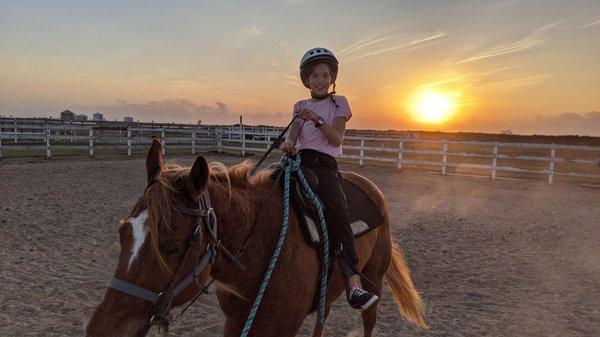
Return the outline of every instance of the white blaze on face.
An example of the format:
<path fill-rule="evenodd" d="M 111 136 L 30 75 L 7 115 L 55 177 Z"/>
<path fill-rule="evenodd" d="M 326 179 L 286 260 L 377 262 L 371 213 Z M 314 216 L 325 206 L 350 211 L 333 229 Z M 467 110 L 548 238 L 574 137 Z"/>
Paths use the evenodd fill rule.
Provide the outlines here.
<path fill-rule="evenodd" d="M 147 226 L 145 226 L 145 222 L 148 217 L 148 212 L 149 211 L 145 210 L 136 216 L 138 217 L 128 219 L 127 222 L 131 224 L 132 228 L 132 233 L 133 239 L 131 249 L 131 253 L 128 265 L 128 271 L 137 256 L 146 239 L 146 237 L 148 230 Z"/>

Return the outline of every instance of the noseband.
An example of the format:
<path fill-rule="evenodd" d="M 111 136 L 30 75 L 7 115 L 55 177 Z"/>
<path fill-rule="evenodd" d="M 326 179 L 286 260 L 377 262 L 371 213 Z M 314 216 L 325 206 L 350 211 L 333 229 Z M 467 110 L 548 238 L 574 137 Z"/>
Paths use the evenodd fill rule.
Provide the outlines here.
<path fill-rule="evenodd" d="M 170 312 L 173 299 L 181 292 L 193 283 L 199 289 L 194 299 L 207 290 L 209 284 L 205 285 L 198 283 L 198 277 L 206 268 L 210 261 L 214 263 L 219 252 L 223 252 L 238 268 L 246 270 L 242 263 L 223 246 L 217 236 L 217 218 L 214 210 L 211 206 L 208 189 L 204 189 L 197 208 L 192 208 L 172 206 L 171 211 L 177 213 L 196 218 L 196 225 L 187 242 L 184 256 L 178 268 L 166 289 L 158 293 L 113 277 L 108 284 L 110 288 L 152 303 L 153 305 L 149 318 L 139 335 L 144 337 L 153 325 L 157 325 L 167 332 L 170 320 Z M 192 270 L 185 278 L 181 279 L 183 271 L 183 265 L 189 259 L 195 259 L 195 265 Z M 202 236 L 203 226 L 209 234 L 209 241 L 204 249 L 199 247 Z M 137 202 L 146 208 L 147 203 L 144 197 L 140 196 Z"/>

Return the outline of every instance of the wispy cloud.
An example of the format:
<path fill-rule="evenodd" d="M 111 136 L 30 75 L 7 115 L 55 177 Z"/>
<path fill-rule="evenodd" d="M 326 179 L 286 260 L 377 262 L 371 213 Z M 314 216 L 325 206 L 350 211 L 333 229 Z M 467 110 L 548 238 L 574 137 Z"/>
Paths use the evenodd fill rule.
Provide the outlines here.
<path fill-rule="evenodd" d="M 399 33 L 392 32 L 402 27 L 396 27 L 372 34 L 355 42 L 344 48 L 338 54 L 347 57 L 347 60 L 354 60 L 377 55 L 393 51 L 402 50 L 410 50 L 426 46 L 430 42 L 448 34 L 443 31 L 439 31 L 432 33 L 419 34 Z"/>
<path fill-rule="evenodd" d="M 475 55 L 457 62 L 459 64 L 472 62 L 503 55 L 517 52 L 539 46 L 545 43 L 547 39 L 547 31 L 565 22 L 565 20 L 560 20 L 541 27 L 535 30 L 526 37 L 511 43 L 499 45 L 488 49 Z"/>
<path fill-rule="evenodd" d="M 551 74 L 538 74 L 524 73 L 522 74 L 517 74 L 491 80 L 492 79 L 483 80 L 479 86 L 479 89 L 485 89 L 494 91 L 498 92 L 505 91 L 512 91 L 516 89 L 532 86 L 537 84 L 542 83 L 551 78 Z"/>
<path fill-rule="evenodd" d="M 582 28 L 580 29 L 593 27 L 599 25 L 600 25 L 600 16 L 597 16 L 597 17 L 590 19 L 589 22 L 588 22 L 584 24 L 579 26 L 578 28 Z"/>
<path fill-rule="evenodd" d="M 388 40 L 395 37 L 399 37 L 405 35 L 403 34 L 394 33 L 401 29 L 406 27 L 406 23 L 400 22 L 385 28 L 381 30 L 369 33 L 368 35 L 357 40 L 357 41 L 342 49 L 337 52 L 341 55 L 345 55 L 354 51 L 368 46 L 378 42 Z"/>

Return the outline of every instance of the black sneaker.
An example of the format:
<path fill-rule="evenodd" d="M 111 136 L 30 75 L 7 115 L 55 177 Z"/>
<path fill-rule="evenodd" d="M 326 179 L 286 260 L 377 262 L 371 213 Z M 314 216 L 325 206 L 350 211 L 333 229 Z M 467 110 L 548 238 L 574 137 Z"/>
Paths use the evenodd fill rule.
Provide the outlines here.
<path fill-rule="evenodd" d="M 379 299 L 378 295 L 363 290 L 359 288 L 353 287 L 347 294 L 347 298 L 348 302 L 352 308 L 356 309 L 360 309 L 364 310 L 367 309 Z"/>

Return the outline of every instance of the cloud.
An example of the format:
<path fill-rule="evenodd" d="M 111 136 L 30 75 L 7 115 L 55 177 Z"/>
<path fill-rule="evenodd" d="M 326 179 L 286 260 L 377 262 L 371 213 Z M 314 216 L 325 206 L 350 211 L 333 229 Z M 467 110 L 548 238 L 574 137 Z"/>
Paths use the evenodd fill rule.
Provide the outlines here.
<path fill-rule="evenodd" d="M 264 35 L 264 33 L 263 32 L 259 30 L 257 26 L 253 24 L 248 30 L 249 33 L 256 35 Z"/>
<path fill-rule="evenodd" d="M 591 18 L 589 22 L 582 25 L 577 28 L 583 29 L 584 28 L 589 28 L 595 26 L 600 25 L 600 17 Z"/>
<path fill-rule="evenodd" d="M 213 104 L 200 104 L 187 99 L 179 98 L 173 99 L 157 100 L 143 103 L 133 103 L 120 99 L 116 99 L 116 105 L 106 106 L 87 107 L 82 110 L 101 111 L 109 118 L 115 118 L 119 119 L 126 115 L 134 117 L 134 119 L 142 121 L 171 122 L 194 123 L 199 120 L 206 124 L 231 124 L 238 123 L 240 114 L 244 117 L 244 123 L 257 124 L 280 125 L 287 123 L 290 114 L 279 111 L 268 112 L 258 111 L 252 112 L 231 110 L 225 102 L 217 101 Z"/>
<path fill-rule="evenodd" d="M 492 91 L 511 91 L 516 89 L 535 85 L 543 82 L 550 78 L 551 74 L 518 73 L 513 74 L 505 74 L 497 76 L 483 77 L 473 83 L 480 89 L 486 89 Z"/>
<path fill-rule="evenodd" d="M 121 99 L 116 99 L 117 105 L 96 108 L 114 114 L 128 114 L 136 117 L 136 119 L 147 121 L 152 120 L 166 122 L 170 122 L 171 120 L 192 122 L 200 119 L 209 123 L 215 123 L 219 120 L 224 120 L 235 117 L 235 113 L 231 112 L 226 104 L 222 102 L 217 102 L 213 105 L 199 104 L 189 100 L 180 98 L 156 101 L 152 101 L 144 103 L 131 103 Z"/>
<path fill-rule="evenodd" d="M 557 21 L 541 27 L 535 30 L 527 36 L 517 41 L 496 46 L 465 59 L 458 62 L 458 64 L 472 62 L 503 55 L 517 52 L 539 46 L 545 43 L 547 36 L 546 32 L 552 28 L 565 22 L 562 19 L 561 21 Z"/>
<path fill-rule="evenodd" d="M 533 132 L 541 132 L 551 134 L 560 134 L 583 135 L 600 136 L 600 112 L 595 111 L 584 113 L 565 113 L 553 116 L 538 115 L 532 120 L 521 121 L 515 124 L 515 130 L 529 130 L 527 131 L 537 130 Z"/>
<path fill-rule="evenodd" d="M 341 56 L 346 56 L 348 60 L 354 60 L 377 55 L 393 51 L 402 50 L 412 50 L 428 46 L 431 41 L 438 39 L 447 35 L 447 32 L 441 31 L 430 33 L 419 34 L 397 33 L 395 34 L 389 33 L 399 28 L 391 28 L 383 31 L 372 34 L 353 43 L 342 49 L 338 54 Z"/>

